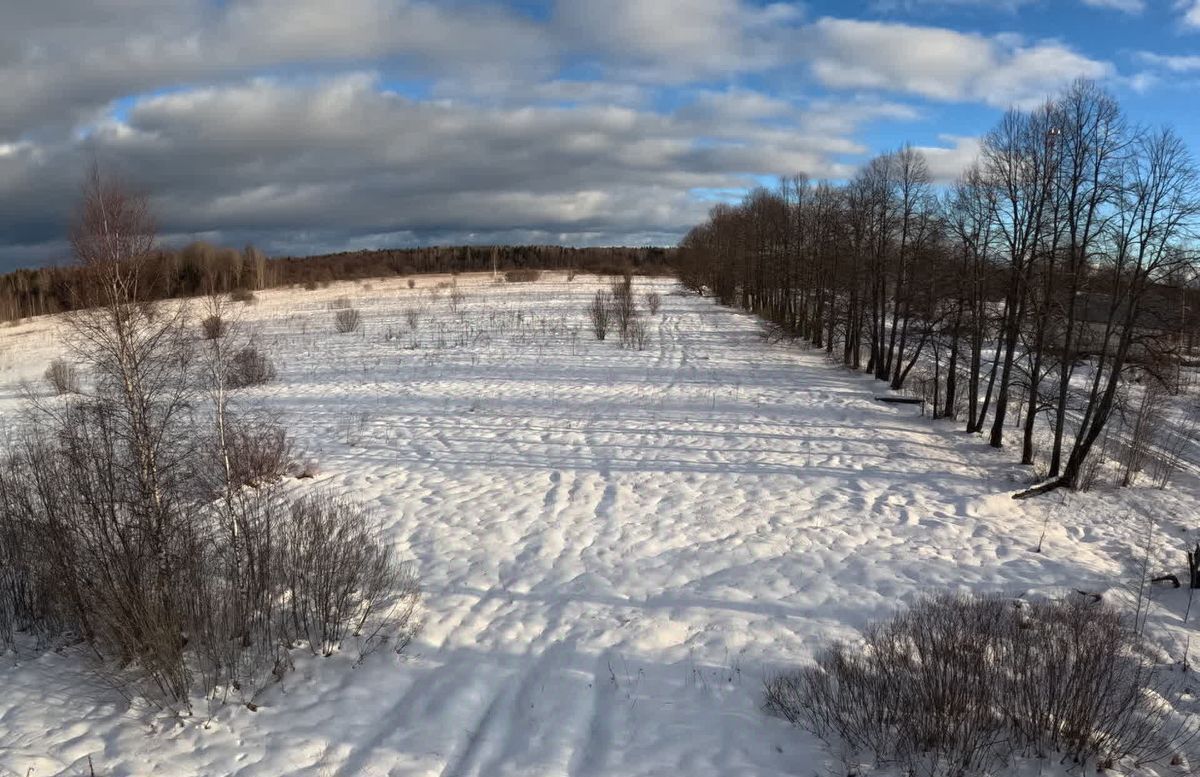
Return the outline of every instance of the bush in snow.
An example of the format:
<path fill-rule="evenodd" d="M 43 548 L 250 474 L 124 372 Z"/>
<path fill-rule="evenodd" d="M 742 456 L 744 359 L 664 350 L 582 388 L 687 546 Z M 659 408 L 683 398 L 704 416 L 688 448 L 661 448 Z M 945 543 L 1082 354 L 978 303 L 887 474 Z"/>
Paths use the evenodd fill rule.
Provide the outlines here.
<path fill-rule="evenodd" d="M 358 331 L 361 325 L 361 313 L 356 309 L 352 307 L 338 310 L 335 315 L 335 331 L 341 334 L 346 334 Z"/>
<path fill-rule="evenodd" d="M 269 357 L 261 353 L 254 346 L 248 346 L 239 350 L 231 359 L 226 379 L 227 387 L 235 389 L 265 384 L 273 380 L 276 376 L 276 371 Z"/>
<path fill-rule="evenodd" d="M 292 445 L 291 440 L 283 427 L 272 422 L 243 419 L 236 419 L 231 423 L 226 443 L 229 466 L 229 479 L 235 487 L 246 486 L 255 487 L 282 479 L 293 468 Z"/>
<path fill-rule="evenodd" d="M 52 361 L 44 373 L 44 378 L 52 390 L 58 395 L 79 393 L 80 383 L 77 370 L 69 361 L 60 358 Z"/>
<path fill-rule="evenodd" d="M 592 329 L 597 340 L 605 340 L 610 326 L 611 312 L 609 297 L 604 291 L 598 290 L 595 294 L 589 307 L 588 312 Z"/>
<path fill-rule="evenodd" d="M 645 296 L 646 306 L 651 315 L 656 315 L 661 307 L 661 296 L 656 292 L 648 292 Z"/>
<path fill-rule="evenodd" d="M 910 774 L 947 775 L 978 774 L 1010 762 L 1016 754 L 1051 755 L 1108 768 L 1119 762 L 1179 761 L 1198 721 L 1172 721 L 1162 700 L 1176 693 L 1168 677 L 1147 658 L 1146 646 L 1115 609 L 1099 603 L 1073 601 L 1029 603 L 1000 598 L 942 595 L 925 599 L 890 620 L 867 627 L 861 645 L 835 644 L 819 655 L 814 666 L 767 680 L 767 708 L 831 743 L 899 765 Z"/>
<path fill-rule="evenodd" d="M 507 283 L 535 282 L 539 280 L 541 274 L 540 270 L 534 269 L 513 269 L 505 272 L 504 276 Z"/>
<path fill-rule="evenodd" d="M 201 321 L 201 329 L 202 335 L 205 340 L 213 340 L 218 339 L 224 336 L 227 329 L 227 325 L 224 319 L 219 315 L 214 314 L 206 317 Z"/>
<path fill-rule="evenodd" d="M 645 349 L 649 341 L 648 331 L 644 320 L 640 316 L 636 316 L 628 321 L 624 334 L 623 341 L 626 347 L 635 348 L 640 351 Z"/>
<path fill-rule="evenodd" d="M 282 524 L 280 582 L 286 594 L 287 614 L 294 636 L 305 641 L 312 652 L 328 656 L 340 647 L 347 635 L 361 638 L 360 649 L 370 650 L 390 635 L 405 641 L 412 633 L 412 618 L 418 590 L 416 579 L 410 567 L 395 563 L 391 548 L 380 540 L 378 522 L 359 505 L 325 492 L 294 500 Z"/>

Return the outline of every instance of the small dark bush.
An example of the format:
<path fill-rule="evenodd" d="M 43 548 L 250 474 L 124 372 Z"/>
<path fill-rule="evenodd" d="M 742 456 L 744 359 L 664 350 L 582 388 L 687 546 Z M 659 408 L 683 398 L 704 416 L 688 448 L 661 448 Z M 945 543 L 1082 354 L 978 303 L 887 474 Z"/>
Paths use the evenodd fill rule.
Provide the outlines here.
<path fill-rule="evenodd" d="M 410 289 L 414 289 L 416 285 L 415 279 L 410 278 L 408 279 L 407 280 L 407 287 Z"/>
<path fill-rule="evenodd" d="M 236 353 L 231 360 L 227 376 L 227 387 L 232 388 L 240 388 L 265 384 L 273 380 L 276 376 L 276 371 L 269 357 L 260 353 L 254 346 L 247 346 Z"/>
<path fill-rule="evenodd" d="M 646 306 L 651 315 L 656 315 L 661 307 L 661 296 L 655 292 L 648 292 L 645 297 Z"/>
<path fill-rule="evenodd" d="M 207 340 L 213 340 L 221 338 L 226 334 L 227 328 L 226 323 L 222 317 L 214 314 L 206 317 L 201 322 L 201 327 L 203 338 Z"/>
<path fill-rule="evenodd" d="M 335 330 L 341 334 L 353 333 L 359 330 L 361 326 L 361 314 L 357 309 L 351 308 L 345 308 L 337 311 L 335 315 Z"/>
<path fill-rule="evenodd" d="M 639 317 L 635 317 L 628 322 L 626 330 L 623 334 L 623 341 L 626 347 L 633 348 L 640 351 L 645 349 L 649 342 L 649 335 L 645 322 Z"/>
<path fill-rule="evenodd" d="M 381 638 L 407 639 L 416 629 L 412 613 L 419 591 L 416 578 L 409 566 L 395 563 L 390 546 L 381 541 L 378 521 L 358 505 L 327 493 L 302 497 L 291 504 L 283 527 L 281 575 L 287 602 L 288 615 L 297 635 L 305 639 L 312 652 L 328 656 L 338 649 L 346 636 L 354 635 L 363 640 L 362 649 L 371 650 Z M 391 604 L 399 597 L 400 605 Z"/>
<path fill-rule="evenodd" d="M 541 271 L 536 269 L 515 269 L 504 272 L 505 281 L 509 283 L 514 283 L 535 282 L 539 280 L 541 275 Z"/>
<path fill-rule="evenodd" d="M 228 450 L 231 482 L 237 486 L 258 486 L 279 481 L 290 471 L 293 465 L 291 441 L 284 428 L 275 423 L 242 421 L 235 426 L 229 439 Z"/>
<path fill-rule="evenodd" d="M 304 282 L 303 289 L 310 291 L 314 291 L 320 288 L 320 284 L 315 280 L 309 280 Z"/>
<path fill-rule="evenodd" d="M 603 341 L 606 337 L 610 326 L 611 308 L 609 295 L 602 290 L 598 290 L 595 294 L 589 307 L 588 312 L 593 332 L 597 340 Z"/>
<path fill-rule="evenodd" d="M 924 599 L 908 611 L 866 629 L 862 645 L 836 644 L 819 655 L 815 666 L 768 680 L 765 688 L 768 708 L 831 743 L 899 765 L 910 774 L 947 775 L 977 774 L 1009 764 L 1019 754 L 1049 755 L 1056 752 L 1077 763 L 1091 763 L 1106 768 L 1125 760 L 1142 763 L 1185 757 L 1180 753 L 1194 735 L 1198 721 L 1174 722 L 1165 700 L 1180 699 L 1169 677 L 1149 660 L 1147 647 L 1116 610 L 1104 604 L 1080 601 L 1027 603 L 1000 598 L 943 595 Z"/>
<path fill-rule="evenodd" d="M 70 362 L 60 358 L 52 361 L 44 373 L 44 378 L 52 390 L 58 395 L 79 393 L 80 387 L 78 372 Z"/>
<path fill-rule="evenodd" d="M 242 288 L 234 289 L 230 294 L 230 298 L 232 301 L 247 304 L 253 304 L 257 299 L 256 295 L 250 289 Z"/>

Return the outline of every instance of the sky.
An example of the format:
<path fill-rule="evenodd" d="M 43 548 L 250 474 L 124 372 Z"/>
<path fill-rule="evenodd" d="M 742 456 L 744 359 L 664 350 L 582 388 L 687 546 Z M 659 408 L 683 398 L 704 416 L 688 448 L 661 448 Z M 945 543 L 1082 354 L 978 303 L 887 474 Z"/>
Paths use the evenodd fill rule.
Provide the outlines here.
<path fill-rule="evenodd" d="M 437 244 L 550 243 L 577 245 L 671 245 L 718 202 L 738 199 L 748 188 L 791 175 L 843 179 L 868 157 L 908 142 L 925 151 L 937 179 L 950 181 L 974 156 L 979 139 L 1009 107 L 1031 107 L 1077 77 L 1093 78 L 1114 93 L 1134 122 L 1174 125 L 1193 149 L 1200 151 L 1200 0 L 872 0 L 862 3 L 710 0 L 0 0 L 0 269 L 70 261 L 65 235 L 90 163 L 149 196 L 165 244 L 200 240 L 236 247 L 251 243 L 274 255 Z"/>

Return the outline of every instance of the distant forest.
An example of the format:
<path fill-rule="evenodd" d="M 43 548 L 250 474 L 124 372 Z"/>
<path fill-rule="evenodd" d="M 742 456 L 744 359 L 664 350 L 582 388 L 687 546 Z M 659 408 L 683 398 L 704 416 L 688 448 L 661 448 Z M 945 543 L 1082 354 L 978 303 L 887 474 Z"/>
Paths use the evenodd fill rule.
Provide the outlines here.
<path fill-rule="evenodd" d="M 420 274 L 522 269 L 570 269 L 597 274 L 619 274 L 628 269 L 639 275 L 669 274 L 676 249 L 655 247 L 577 248 L 539 245 L 434 247 L 354 251 L 304 257 L 268 257 L 254 246 L 240 250 L 196 242 L 178 250 L 158 249 L 144 266 L 151 281 L 141 292 L 146 300 L 297 285 L 313 286 L 334 281 Z M 0 320 L 12 321 L 31 316 L 62 312 L 76 308 L 84 273 L 76 265 L 19 270 L 0 277 Z"/>

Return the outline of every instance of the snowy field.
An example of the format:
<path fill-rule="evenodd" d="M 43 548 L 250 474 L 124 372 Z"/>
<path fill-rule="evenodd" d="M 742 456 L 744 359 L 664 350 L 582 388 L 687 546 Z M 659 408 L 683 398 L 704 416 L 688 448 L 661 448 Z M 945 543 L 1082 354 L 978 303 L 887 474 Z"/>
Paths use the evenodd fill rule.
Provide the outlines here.
<path fill-rule="evenodd" d="M 811 737 L 761 712 L 763 677 L 808 661 L 817 650 L 926 593 L 945 589 L 1061 597 L 1079 589 L 1123 603 L 1149 536 L 1154 569 L 1182 573 L 1185 531 L 1197 527 L 1194 483 L 1183 481 L 1173 490 L 1102 491 L 1015 503 L 1008 496 L 1029 477 L 1012 454 L 920 417 L 915 408 L 873 402 L 883 385 L 826 363 L 821 354 L 763 341 L 755 319 L 681 292 L 668 280 L 634 282 L 639 295 L 653 287 L 664 296 L 644 352 L 594 340 L 583 309 L 601 281 L 552 275 L 535 284 L 493 284 L 488 276 L 460 276 L 461 301 L 430 289 L 445 278 L 422 277 L 411 291 L 402 280 L 261 293 L 240 315 L 280 371 L 276 383 L 244 392 L 239 401 L 277 413 L 321 474 L 292 488 L 332 487 L 376 508 L 399 555 L 416 563 L 424 589 L 424 630 L 402 655 L 380 651 L 356 669 L 350 656 L 297 660 L 297 670 L 266 694 L 257 713 L 234 704 L 178 722 L 130 705 L 92 678 L 78 654 L 0 656 L 0 775 L 86 774 L 89 755 L 99 775 L 677 775 L 846 775 L 846 766 Z M 0 414 L 19 409 L 21 380 L 35 381 L 59 350 L 52 319 L 0 329 Z M 1188 591 L 1156 587 L 1150 625 L 1168 661 L 1184 661 L 1192 626 L 1183 622 Z M 336 335 L 329 303 L 348 296 L 364 315 L 362 333 Z"/>

